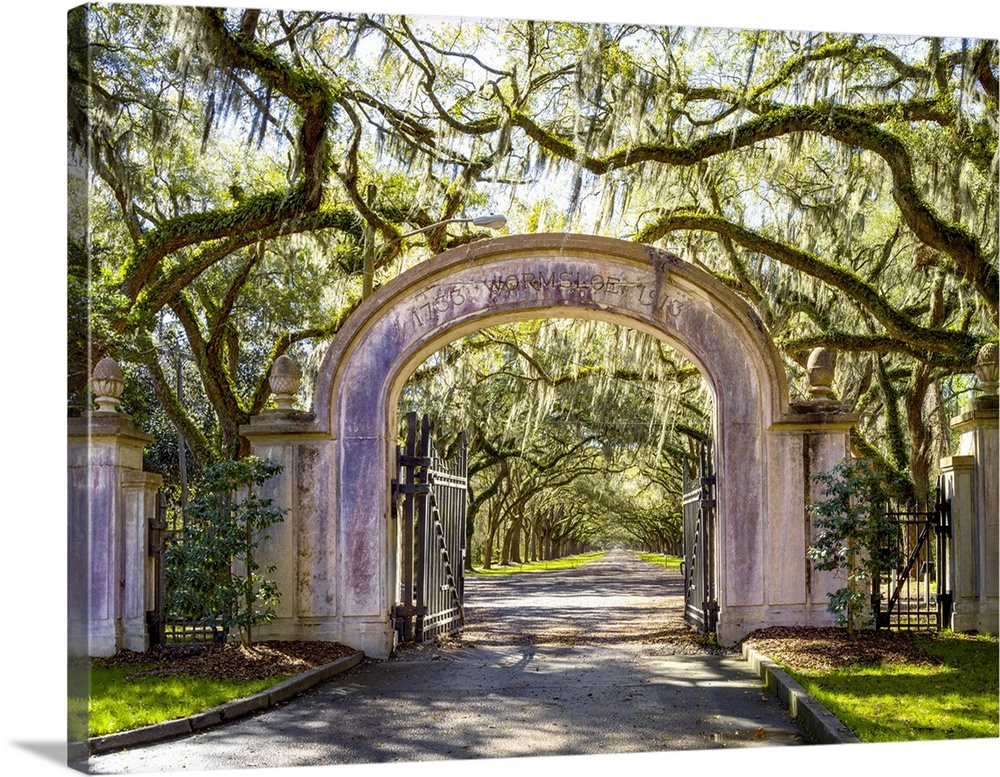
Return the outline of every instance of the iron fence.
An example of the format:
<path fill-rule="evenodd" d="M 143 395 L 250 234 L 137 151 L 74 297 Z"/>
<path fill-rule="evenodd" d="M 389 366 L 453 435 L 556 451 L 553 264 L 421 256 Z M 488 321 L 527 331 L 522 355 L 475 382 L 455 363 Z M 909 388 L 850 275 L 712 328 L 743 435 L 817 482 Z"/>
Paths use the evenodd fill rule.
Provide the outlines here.
<path fill-rule="evenodd" d="M 871 600 L 876 629 L 887 628 L 905 630 L 934 630 L 947 626 L 951 619 L 952 593 L 949 587 L 949 545 L 951 533 L 951 499 L 946 495 L 944 479 L 938 478 L 934 503 L 929 509 L 896 508 L 888 514 L 895 525 L 888 547 L 882 549 L 900 559 L 900 563 L 873 581 Z"/>

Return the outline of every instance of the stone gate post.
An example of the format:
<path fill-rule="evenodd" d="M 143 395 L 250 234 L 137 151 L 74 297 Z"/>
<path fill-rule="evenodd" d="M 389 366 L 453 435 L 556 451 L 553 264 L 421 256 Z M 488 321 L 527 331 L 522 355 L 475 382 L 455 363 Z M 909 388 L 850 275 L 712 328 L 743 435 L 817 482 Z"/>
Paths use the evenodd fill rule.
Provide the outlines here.
<path fill-rule="evenodd" d="M 262 487 L 260 494 L 287 511 L 283 521 L 269 529 L 268 536 L 258 547 L 258 560 L 262 567 L 275 566 L 272 577 L 278 585 L 280 596 L 274 621 L 256 626 L 258 639 L 311 640 L 337 641 L 344 639 L 333 624 L 337 618 L 338 527 L 329 520 L 333 487 L 331 479 L 333 453 L 329 435 L 316 429 L 315 413 L 294 409 L 295 396 L 301 381 L 300 371 L 292 359 L 284 355 L 276 358 L 268 379 L 276 407 L 265 410 L 239 431 L 247 438 L 253 455 L 274 461 L 282 466 L 282 472 Z"/>
<path fill-rule="evenodd" d="M 947 494 L 952 498 L 952 587 L 954 599 L 951 629 L 956 630 L 998 634 L 1000 573 L 998 538 L 1000 534 L 1000 448 L 998 442 L 997 345 L 989 344 L 980 351 L 976 368 L 980 392 L 966 410 L 952 420 L 952 425 L 960 434 L 959 455 L 941 459 L 941 470 L 946 479 Z"/>
<path fill-rule="evenodd" d="M 155 516 L 157 491 L 162 477 L 142 471 L 142 451 L 153 438 L 140 430 L 129 416 L 118 411 L 118 399 L 124 386 L 120 369 L 114 361 L 106 357 L 94 369 L 93 384 L 98 409 L 78 418 L 68 418 L 68 542 L 69 566 L 68 589 L 70 654 L 75 655 L 109 656 L 121 649 L 144 651 L 149 647 L 145 612 L 152 607 L 152 560 L 148 552 L 149 521 Z"/>
<path fill-rule="evenodd" d="M 832 626 L 835 618 L 828 608 L 830 596 L 841 584 L 833 572 L 816 569 L 808 559 L 808 548 L 816 540 L 816 531 L 806 504 L 821 499 L 821 487 L 813 476 L 830 470 L 850 453 L 850 432 L 859 416 L 844 411 L 840 402 L 832 397 L 834 358 L 826 349 L 818 348 L 811 353 L 806 367 L 810 398 L 795 404 L 790 412 L 772 424 L 768 432 L 769 455 L 768 466 L 770 529 L 767 563 L 769 588 L 768 601 L 771 607 L 770 621 L 753 626 L 782 625 Z"/>

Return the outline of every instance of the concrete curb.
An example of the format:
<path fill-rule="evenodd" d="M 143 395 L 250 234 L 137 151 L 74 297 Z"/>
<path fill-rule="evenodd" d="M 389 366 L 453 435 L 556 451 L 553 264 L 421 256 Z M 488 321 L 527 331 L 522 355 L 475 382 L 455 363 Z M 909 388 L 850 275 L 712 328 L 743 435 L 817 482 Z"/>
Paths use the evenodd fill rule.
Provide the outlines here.
<path fill-rule="evenodd" d="M 742 647 L 743 657 L 761 678 L 770 692 L 776 695 L 783 705 L 814 740 L 821 744 L 837 744 L 860 743 L 860 739 L 844 725 L 818 701 L 806 692 L 802 686 L 770 660 L 745 644 Z"/>
<path fill-rule="evenodd" d="M 139 746 L 194 733 L 272 707 L 341 673 L 356 666 L 364 657 L 363 652 L 358 651 L 353 654 L 308 671 L 251 696 L 232 701 L 189 717 L 99 737 L 90 738 L 85 744 L 90 754 L 100 754 L 122 749 Z"/>

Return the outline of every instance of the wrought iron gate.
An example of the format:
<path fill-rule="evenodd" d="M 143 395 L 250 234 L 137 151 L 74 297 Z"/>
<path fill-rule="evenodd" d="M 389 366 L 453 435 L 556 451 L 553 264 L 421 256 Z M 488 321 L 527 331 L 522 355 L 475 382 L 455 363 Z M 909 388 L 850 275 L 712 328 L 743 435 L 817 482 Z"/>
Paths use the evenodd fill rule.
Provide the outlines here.
<path fill-rule="evenodd" d="M 151 577 L 153 589 L 152 609 L 146 612 L 146 621 L 150 647 L 166 645 L 166 611 L 165 607 L 166 577 L 165 552 L 167 539 L 166 534 L 167 527 L 166 518 L 166 498 L 161 491 L 157 495 L 157 501 L 155 517 L 149 520 L 147 552 L 152 561 L 151 568 Z"/>
<path fill-rule="evenodd" d="M 393 615 L 400 641 L 426 641 L 458 631 L 464 623 L 463 596 L 463 562 L 465 551 L 467 480 L 467 452 L 464 432 L 459 436 L 457 453 L 449 460 L 441 459 L 434 450 L 431 421 L 425 415 L 418 427 L 417 413 L 409 413 L 406 420 L 406 445 L 397 449 L 397 477 L 393 484 L 395 494 L 394 507 L 400 534 L 400 593 Z"/>
<path fill-rule="evenodd" d="M 168 548 L 173 544 L 183 541 L 185 520 L 183 508 L 178 504 L 169 509 L 164 493 L 160 492 L 157 497 L 156 517 L 149 521 L 147 550 L 150 560 L 150 581 L 152 588 L 152 609 L 146 612 L 147 632 L 150 646 L 165 646 L 195 643 L 224 642 L 228 639 L 229 629 L 208 619 L 191 620 L 170 618 L 166 608 L 167 590 L 167 564 Z"/>
<path fill-rule="evenodd" d="M 712 444 L 710 440 L 700 444 L 697 476 L 692 478 L 686 468 L 684 473 L 683 496 L 684 571 L 685 583 L 685 621 L 692 627 L 703 633 L 714 633 L 717 625 L 718 605 L 716 597 L 715 542 L 715 532 L 716 480 Z"/>
<path fill-rule="evenodd" d="M 951 499 L 946 495 L 944 478 L 939 476 L 935 492 L 935 504 L 928 510 L 896 510 L 888 515 L 896 525 L 891 547 L 884 550 L 896 553 L 902 563 L 872 583 L 872 607 L 876 628 L 921 629 L 939 629 L 951 623 L 952 593 L 950 589 L 949 544 L 951 533 Z"/>

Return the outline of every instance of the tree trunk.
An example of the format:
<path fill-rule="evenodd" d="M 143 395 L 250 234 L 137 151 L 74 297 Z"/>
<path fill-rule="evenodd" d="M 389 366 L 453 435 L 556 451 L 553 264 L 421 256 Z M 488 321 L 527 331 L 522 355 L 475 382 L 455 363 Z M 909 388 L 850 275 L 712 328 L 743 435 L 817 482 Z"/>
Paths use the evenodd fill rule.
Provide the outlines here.
<path fill-rule="evenodd" d="M 488 570 L 492 568 L 493 549 L 494 549 L 496 529 L 497 529 L 496 525 L 491 525 L 483 549 L 483 568 Z"/>
<path fill-rule="evenodd" d="M 519 515 L 514 521 L 510 531 L 510 563 L 523 563 L 521 552 L 521 542 L 523 517 Z"/>
<path fill-rule="evenodd" d="M 930 386 L 930 369 L 924 364 L 919 364 L 915 370 L 912 388 L 907 397 L 906 412 L 910 444 L 911 479 L 914 491 L 913 497 L 921 509 L 926 509 L 930 480 L 930 456 L 932 448 L 932 436 L 929 426 L 925 420 L 923 411 L 928 390 Z"/>

